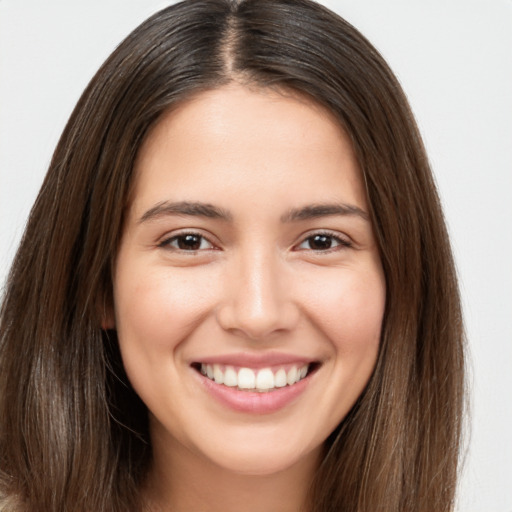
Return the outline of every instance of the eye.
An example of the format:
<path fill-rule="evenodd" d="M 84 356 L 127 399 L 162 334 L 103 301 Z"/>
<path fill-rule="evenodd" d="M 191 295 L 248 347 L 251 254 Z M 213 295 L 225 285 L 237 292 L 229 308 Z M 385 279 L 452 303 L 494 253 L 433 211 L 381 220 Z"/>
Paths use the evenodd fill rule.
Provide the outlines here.
<path fill-rule="evenodd" d="M 160 247 L 173 249 L 181 251 L 194 252 L 202 250 L 214 249 L 214 245 L 203 236 L 196 233 L 181 233 L 165 240 L 159 244 Z"/>
<path fill-rule="evenodd" d="M 315 233 L 302 241 L 297 247 L 300 250 L 312 250 L 318 252 L 324 252 L 345 247 L 351 247 L 351 243 L 347 240 L 329 233 Z"/>

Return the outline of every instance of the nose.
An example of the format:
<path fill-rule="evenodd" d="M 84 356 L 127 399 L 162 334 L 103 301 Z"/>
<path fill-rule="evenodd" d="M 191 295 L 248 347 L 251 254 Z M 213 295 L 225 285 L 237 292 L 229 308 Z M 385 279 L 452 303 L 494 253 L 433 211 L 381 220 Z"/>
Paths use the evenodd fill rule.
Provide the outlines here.
<path fill-rule="evenodd" d="M 279 257 L 259 252 L 252 251 L 245 255 L 241 255 L 235 267 L 230 269 L 230 274 L 226 276 L 223 300 L 217 311 L 217 320 L 223 329 L 252 340 L 262 340 L 276 333 L 290 331 L 295 327 L 299 320 L 300 310 L 294 299 L 291 290 L 289 268 L 287 272 Z"/>

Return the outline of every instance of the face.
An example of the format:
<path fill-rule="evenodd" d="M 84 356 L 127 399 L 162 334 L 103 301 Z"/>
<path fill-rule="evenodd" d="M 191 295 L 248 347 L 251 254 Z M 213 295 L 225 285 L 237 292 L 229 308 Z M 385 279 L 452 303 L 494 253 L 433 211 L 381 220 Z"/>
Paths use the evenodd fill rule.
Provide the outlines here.
<path fill-rule="evenodd" d="M 112 326 L 117 329 L 122 357 L 131 384 L 149 409 L 150 429 L 154 452 L 185 453 L 228 470 L 246 474 L 272 474 L 316 458 L 326 438 L 342 420 L 366 386 L 376 362 L 385 300 L 385 282 L 368 212 L 361 175 L 349 140 L 331 115 L 306 99 L 293 95 L 232 85 L 198 95 L 163 117 L 141 147 L 135 167 L 136 181 L 116 264 Z"/>

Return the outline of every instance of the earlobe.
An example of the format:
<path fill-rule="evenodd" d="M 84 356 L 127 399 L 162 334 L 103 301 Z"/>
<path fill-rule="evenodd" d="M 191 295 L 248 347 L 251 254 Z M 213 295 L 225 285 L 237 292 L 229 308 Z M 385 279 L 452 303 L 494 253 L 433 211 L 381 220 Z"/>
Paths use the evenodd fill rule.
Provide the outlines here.
<path fill-rule="evenodd" d="M 114 308 L 111 301 L 103 300 L 103 304 L 100 307 L 99 315 L 100 319 L 100 323 L 102 330 L 112 330 L 116 328 L 115 316 L 114 312 Z"/>
<path fill-rule="evenodd" d="M 109 306 L 104 306 L 101 315 L 101 328 L 104 330 L 112 330 L 116 328 L 115 316 L 114 312 L 113 307 Z"/>
<path fill-rule="evenodd" d="M 101 326 L 102 330 L 111 330 L 115 329 L 115 322 L 112 314 L 107 317 L 104 317 L 101 322 Z"/>

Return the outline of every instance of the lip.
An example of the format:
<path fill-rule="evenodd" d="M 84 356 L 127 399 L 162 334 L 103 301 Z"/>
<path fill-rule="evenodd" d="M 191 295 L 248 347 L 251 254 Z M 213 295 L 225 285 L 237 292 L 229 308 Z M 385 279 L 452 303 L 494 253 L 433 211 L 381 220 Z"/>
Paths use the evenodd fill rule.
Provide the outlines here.
<path fill-rule="evenodd" d="M 268 367 L 273 367 L 283 365 L 302 365 L 318 361 L 317 359 L 304 357 L 290 354 L 275 352 L 268 352 L 263 354 L 253 353 L 238 353 L 219 355 L 198 359 L 190 362 L 195 364 L 199 363 L 210 364 L 219 364 L 227 366 L 242 367 L 257 369 Z"/>
<path fill-rule="evenodd" d="M 216 364 L 229 365 L 237 367 L 247 367 L 255 369 L 293 364 L 302 365 L 310 363 L 314 365 L 315 369 L 297 383 L 280 388 L 275 388 L 271 391 L 265 392 L 242 391 L 235 388 L 218 384 L 205 376 L 195 369 L 193 363 L 191 366 L 204 391 L 222 405 L 236 412 L 252 414 L 270 414 L 278 411 L 293 403 L 305 392 L 319 365 L 317 360 L 286 354 L 277 353 L 255 354 L 246 353 L 209 357 L 199 360 L 205 364 Z"/>
<path fill-rule="evenodd" d="M 196 372 L 206 392 L 212 396 L 223 405 L 237 412 L 256 414 L 269 414 L 278 411 L 297 399 L 306 389 L 310 381 L 310 377 L 308 376 L 293 385 L 280 388 L 267 392 L 260 392 L 242 391 L 219 384 Z"/>

